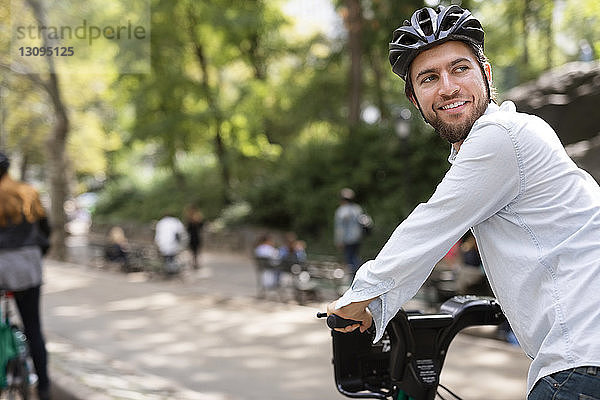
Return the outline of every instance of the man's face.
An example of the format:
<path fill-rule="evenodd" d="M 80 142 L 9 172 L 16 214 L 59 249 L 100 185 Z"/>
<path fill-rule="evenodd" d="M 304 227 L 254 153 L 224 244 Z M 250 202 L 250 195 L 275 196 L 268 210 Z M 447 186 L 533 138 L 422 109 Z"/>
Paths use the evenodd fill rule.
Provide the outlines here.
<path fill-rule="evenodd" d="M 441 137 L 452 143 L 457 143 L 466 138 L 475 121 L 485 112 L 488 102 L 487 82 L 484 78 L 477 59 L 467 44 L 459 41 L 448 41 L 425 51 L 418 55 L 411 64 L 409 77 L 412 81 L 415 97 L 427 122 L 431 124 Z M 489 64 L 484 67 L 489 75 Z"/>

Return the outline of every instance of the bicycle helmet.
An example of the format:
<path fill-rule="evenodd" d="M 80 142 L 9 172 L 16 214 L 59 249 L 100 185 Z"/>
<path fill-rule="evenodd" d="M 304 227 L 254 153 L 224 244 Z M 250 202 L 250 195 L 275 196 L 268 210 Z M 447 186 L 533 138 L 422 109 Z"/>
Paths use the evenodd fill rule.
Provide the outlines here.
<path fill-rule="evenodd" d="M 10 165 L 10 161 L 9 159 L 4 153 L 0 152 L 0 177 L 1 177 L 7 172 Z"/>
<path fill-rule="evenodd" d="M 402 26 L 394 30 L 392 41 L 389 45 L 389 58 L 393 72 L 406 81 L 410 64 L 419 53 L 434 46 L 450 40 L 457 40 L 474 44 L 483 50 L 484 42 L 484 33 L 481 23 L 467 10 L 455 5 L 446 7 L 440 6 L 437 11 L 428 7 L 417 10 L 412 16 L 410 21 L 405 20 Z"/>

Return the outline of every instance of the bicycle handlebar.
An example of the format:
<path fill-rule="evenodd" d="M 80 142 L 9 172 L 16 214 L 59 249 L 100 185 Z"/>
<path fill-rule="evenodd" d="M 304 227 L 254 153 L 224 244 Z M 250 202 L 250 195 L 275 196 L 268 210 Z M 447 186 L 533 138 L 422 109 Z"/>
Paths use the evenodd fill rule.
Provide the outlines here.
<path fill-rule="evenodd" d="M 506 319 L 494 298 L 470 296 L 456 296 L 443 304 L 438 314 L 425 314 L 401 310 L 389 323 L 381 340 L 373 345 L 374 332 L 360 333 L 356 331 L 349 333 L 341 333 L 333 329 L 361 322 L 344 319 L 334 314 L 318 313 L 319 318 L 327 316 L 327 324 L 332 329 L 333 355 L 335 378 L 338 391 L 348 397 L 386 399 L 391 396 L 395 397 L 401 392 L 417 400 L 434 400 L 439 382 L 439 378 L 449 345 L 459 331 L 469 326 L 484 325 L 498 325 Z"/>

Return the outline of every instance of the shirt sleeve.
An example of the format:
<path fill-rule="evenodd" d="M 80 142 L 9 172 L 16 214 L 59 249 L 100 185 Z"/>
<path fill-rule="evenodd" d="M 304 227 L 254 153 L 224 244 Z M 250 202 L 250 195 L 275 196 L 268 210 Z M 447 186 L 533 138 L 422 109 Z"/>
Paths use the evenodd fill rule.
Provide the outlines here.
<path fill-rule="evenodd" d="M 395 315 L 404 303 L 412 298 L 427 278 L 435 265 L 468 229 L 493 215 L 518 197 L 522 183 L 515 142 L 511 132 L 497 123 L 477 124 L 464 142 L 451 167 L 427 203 L 420 204 L 395 230 L 376 258 L 365 263 L 359 269 L 351 286 L 337 302 L 337 308 L 356 302 L 374 298 L 369 307 L 374 319 L 376 330 L 375 342 L 380 340 L 386 325 Z"/>

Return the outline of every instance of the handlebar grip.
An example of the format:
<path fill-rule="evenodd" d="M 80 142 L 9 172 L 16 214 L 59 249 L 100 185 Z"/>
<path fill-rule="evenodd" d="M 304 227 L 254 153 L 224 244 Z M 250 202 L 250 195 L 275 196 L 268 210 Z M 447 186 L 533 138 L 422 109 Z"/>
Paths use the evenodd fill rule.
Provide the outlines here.
<path fill-rule="evenodd" d="M 356 324 L 362 324 L 360 323 L 362 322 L 349 319 L 346 319 L 338 316 L 334 314 L 332 314 L 327 317 L 327 323 L 328 327 L 332 329 L 339 328 L 344 328 L 351 325 Z"/>
<path fill-rule="evenodd" d="M 317 314 L 317 318 L 322 318 L 327 317 L 327 324 L 330 329 L 341 328 L 347 327 L 347 326 L 355 324 L 360 324 L 362 322 L 343 318 L 335 314 L 328 315 L 325 313 L 319 312 Z"/>

